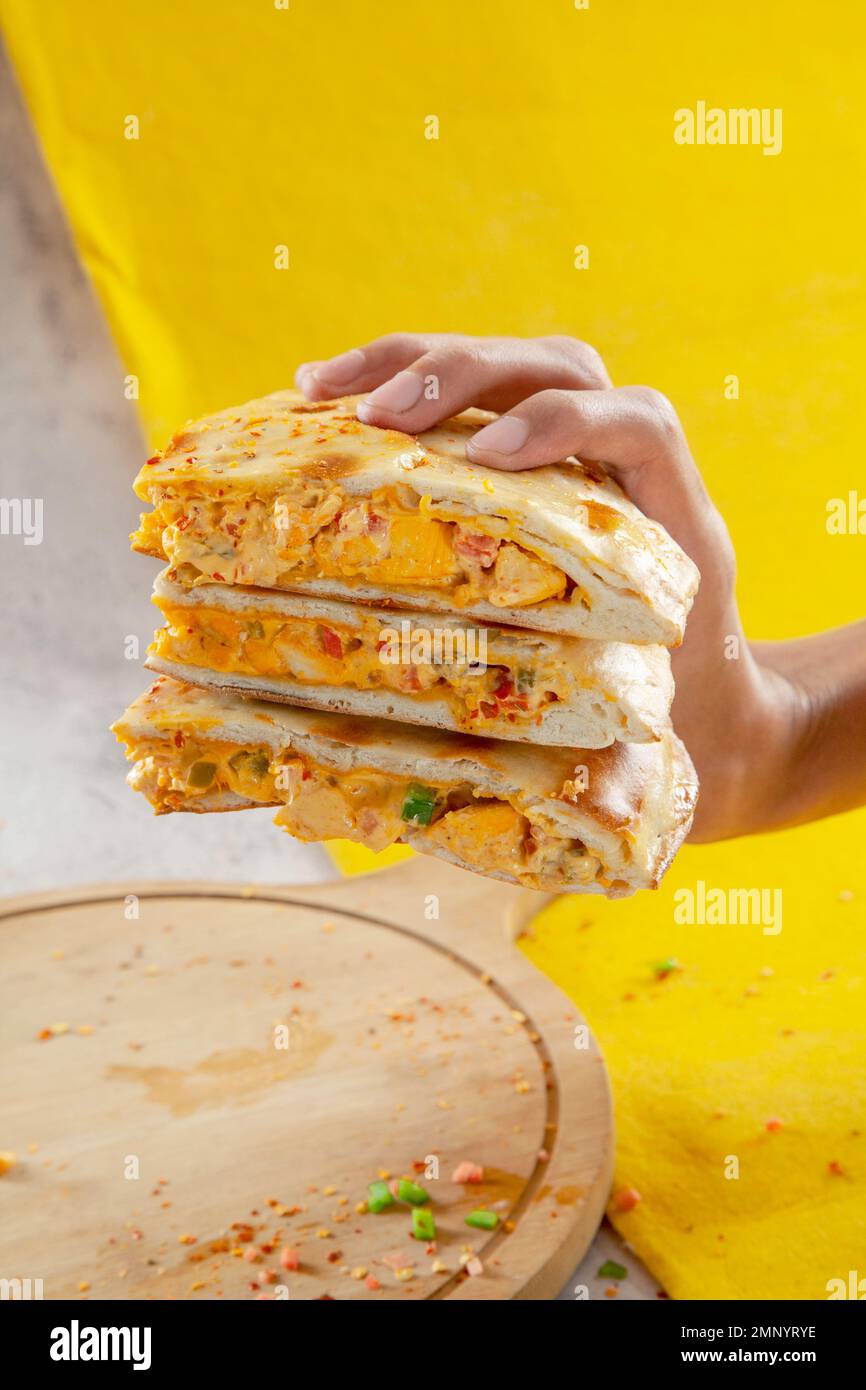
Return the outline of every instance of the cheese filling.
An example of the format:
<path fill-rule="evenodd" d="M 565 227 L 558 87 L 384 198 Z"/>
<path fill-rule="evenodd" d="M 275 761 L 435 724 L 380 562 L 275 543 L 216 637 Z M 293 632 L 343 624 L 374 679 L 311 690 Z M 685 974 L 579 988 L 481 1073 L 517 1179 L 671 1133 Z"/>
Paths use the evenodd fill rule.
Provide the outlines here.
<path fill-rule="evenodd" d="M 525 652 L 509 634 L 487 633 L 485 650 L 467 642 L 465 635 L 446 628 L 437 633 L 438 652 L 426 629 L 410 627 L 398 642 L 385 634 L 380 619 L 358 611 L 358 626 L 263 611 L 232 612 L 202 605 L 194 607 L 158 600 L 168 625 L 157 632 L 149 653 L 168 661 L 251 677 L 280 677 L 306 685 L 349 686 L 359 690 L 386 690 L 421 698 L 446 699 L 459 727 L 474 733 L 506 720 L 511 724 L 537 721 L 548 704 L 572 698 L 575 681 L 560 656 Z M 485 664 L 479 671 L 471 659 L 479 652 Z"/>
<path fill-rule="evenodd" d="M 468 519 L 442 519 L 440 506 L 435 517 L 423 498 L 404 485 L 379 489 L 368 499 L 349 498 L 341 488 L 305 480 L 268 502 L 253 496 L 228 495 L 214 500 L 152 488 L 153 512 L 142 515 L 140 528 L 132 537 L 134 548 L 163 556 L 190 583 L 215 582 L 287 589 L 312 578 L 333 578 L 349 584 L 376 584 L 440 592 L 457 608 L 482 600 L 496 607 L 527 607 L 550 600 L 579 601 L 589 608 L 589 598 L 562 570 L 509 537 L 509 525 L 503 518 L 479 516 Z"/>
<path fill-rule="evenodd" d="M 132 787 L 146 795 L 158 813 L 195 808 L 195 801 L 210 794 L 230 792 L 263 805 L 281 805 L 275 821 L 296 838 L 311 842 L 345 837 L 378 852 L 398 840 L 438 846 L 445 854 L 482 872 L 503 873 L 525 884 L 607 885 L 600 861 L 577 839 L 551 833 L 541 822 L 544 818 L 505 800 L 476 793 L 469 784 L 426 785 L 404 777 L 367 769 L 338 773 L 306 757 L 288 753 L 275 756 L 266 745 L 245 747 L 216 740 L 197 740 L 177 731 L 171 739 L 140 739 L 127 750 L 134 764 L 127 778 Z"/>

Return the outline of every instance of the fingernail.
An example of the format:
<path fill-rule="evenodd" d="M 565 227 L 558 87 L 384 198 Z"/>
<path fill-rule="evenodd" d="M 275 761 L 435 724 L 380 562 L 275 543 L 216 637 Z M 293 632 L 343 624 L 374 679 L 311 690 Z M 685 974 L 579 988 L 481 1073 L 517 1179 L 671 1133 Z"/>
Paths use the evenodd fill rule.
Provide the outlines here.
<path fill-rule="evenodd" d="M 467 451 L 472 454 L 484 452 L 493 452 L 503 454 L 510 454 L 522 448 L 529 436 L 529 426 L 527 421 L 521 418 L 506 415 L 501 417 L 479 431 L 468 441 Z"/>
<path fill-rule="evenodd" d="M 320 381 L 339 385 L 344 384 L 356 378 L 363 369 L 365 360 L 363 352 L 358 349 L 352 349 L 322 364 L 313 372 L 313 376 Z"/>
<path fill-rule="evenodd" d="M 423 390 L 423 379 L 412 371 L 402 371 L 378 388 L 359 405 L 359 413 L 364 409 L 384 410 L 393 413 L 401 413 L 407 410 L 417 402 Z"/>
<path fill-rule="evenodd" d="M 298 369 L 295 378 L 296 385 L 301 392 L 308 396 L 314 394 L 317 389 L 317 383 L 313 372 L 309 369 L 304 370 Z"/>

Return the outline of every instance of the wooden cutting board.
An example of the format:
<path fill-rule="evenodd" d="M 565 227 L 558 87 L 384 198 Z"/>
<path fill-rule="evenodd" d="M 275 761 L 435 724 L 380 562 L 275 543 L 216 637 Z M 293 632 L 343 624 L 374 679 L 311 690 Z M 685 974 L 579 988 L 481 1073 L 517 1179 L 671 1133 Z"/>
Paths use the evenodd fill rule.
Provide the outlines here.
<path fill-rule="evenodd" d="M 0 1277 L 41 1279 L 45 1299 L 249 1298 L 478 1299 L 547 1298 L 557 1293 L 594 1236 L 609 1189 L 613 1146 L 610 1098 L 603 1060 L 572 1003 L 528 964 L 513 942 L 515 932 L 544 899 L 420 857 L 383 873 L 305 889 L 145 883 L 12 900 L 0 912 L 4 1092 L 0 1147 L 18 1156 L 0 1181 Z M 398 1203 L 379 1215 L 355 1209 L 379 1174 L 412 1175 L 430 1194 L 439 1237 L 435 1254 L 410 1236 L 410 1208 Z M 466 1226 L 465 1214 L 485 1206 L 502 1219 L 493 1234 Z M 463 1159 L 483 1166 L 484 1182 L 457 1186 L 451 1174 Z M 284 1245 L 298 1250 L 300 1269 L 287 1272 L 278 1259 Z M 484 1272 L 466 1274 L 471 1250 Z M 370 1290 L 362 1269 L 382 1286 Z"/>

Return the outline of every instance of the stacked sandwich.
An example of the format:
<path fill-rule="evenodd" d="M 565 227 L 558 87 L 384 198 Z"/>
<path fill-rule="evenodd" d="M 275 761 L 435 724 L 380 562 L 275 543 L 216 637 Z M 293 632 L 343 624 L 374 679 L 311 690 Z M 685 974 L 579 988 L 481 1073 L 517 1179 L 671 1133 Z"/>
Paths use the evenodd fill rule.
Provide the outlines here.
<path fill-rule="evenodd" d="M 668 647 L 679 644 L 698 581 L 696 568 L 661 527 L 643 516 L 599 466 L 572 461 L 515 475 L 467 463 L 465 441 L 491 417 L 472 410 L 416 437 L 360 423 L 353 397 L 316 405 L 286 390 L 189 424 L 143 466 L 135 493 L 152 507 L 133 536 L 133 548 L 168 562 L 155 584 L 154 600 L 165 619 L 145 662 L 159 677 L 113 727 L 134 765 L 128 779 L 162 813 L 276 806 L 276 823 L 304 841 L 350 838 L 378 851 L 397 840 L 476 872 L 542 889 L 624 895 L 657 884 L 690 827 L 697 793 L 695 770 L 668 720 L 673 691 Z"/>

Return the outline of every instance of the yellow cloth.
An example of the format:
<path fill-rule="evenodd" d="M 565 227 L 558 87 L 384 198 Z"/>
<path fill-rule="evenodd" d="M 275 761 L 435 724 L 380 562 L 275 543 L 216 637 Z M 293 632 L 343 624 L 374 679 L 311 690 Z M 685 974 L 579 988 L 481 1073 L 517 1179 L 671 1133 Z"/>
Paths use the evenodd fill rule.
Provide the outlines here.
<path fill-rule="evenodd" d="M 602 1043 L 613 1084 L 617 1131 L 617 1161 L 611 1217 L 673 1298 L 827 1298 L 827 1280 L 866 1273 L 866 1021 L 863 1014 L 866 967 L 866 884 L 862 854 L 853 858 L 845 820 L 749 840 L 683 850 L 658 891 L 621 902 L 561 898 L 539 916 L 526 946 L 527 956 L 573 996 Z M 781 889 L 781 932 L 765 935 L 761 925 L 678 925 L 678 890 L 694 889 L 699 879 L 711 887 Z M 642 1200 L 628 1215 L 616 1212 L 616 1193 L 634 1187 Z M 679 965 L 662 979 L 657 972 L 674 960 Z"/>
<path fill-rule="evenodd" d="M 826 532 L 826 502 L 863 486 L 861 400 L 865 361 L 863 257 L 866 136 L 860 114 L 864 13 L 840 0 L 816 8 L 806 0 L 732 0 L 722 12 L 684 0 L 575 7 L 566 0 L 413 0 L 250 3 L 222 0 L 66 0 L 66 4 L 0 0 L 0 18 L 79 249 L 139 390 L 149 440 L 157 444 L 187 416 L 285 385 L 297 360 L 325 355 L 399 326 L 526 334 L 573 332 L 598 345 L 617 381 L 650 381 L 673 397 L 738 547 L 744 617 L 752 634 L 783 637 L 855 619 L 862 611 L 864 538 Z M 644 1201 L 618 1223 L 675 1296 L 825 1296 L 826 1280 L 864 1266 L 864 1140 L 849 1134 L 864 1121 L 863 871 L 864 813 L 794 832 L 683 854 L 660 892 L 623 903 L 569 902 L 546 912 L 529 955 L 585 1007 L 606 1050 L 618 1102 L 620 1185 L 637 1185 Z M 676 927 L 673 890 L 702 879 L 714 886 L 782 887 L 785 917 L 779 938 L 752 928 Z M 783 151 L 775 158 L 749 147 L 682 147 L 673 142 L 674 111 L 697 103 L 783 109 Z M 675 953 L 684 971 L 652 984 L 652 962 Z M 371 863 L 357 847 L 339 848 L 345 869 Z M 740 1180 L 723 1180 L 724 1155 L 740 1156 Z M 589 269 L 574 269 L 577 245 L 589 247 Z M 739 400 L 724 396 L 729 376 L 739 378 Z"/>

